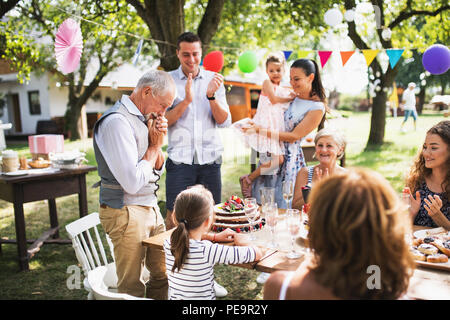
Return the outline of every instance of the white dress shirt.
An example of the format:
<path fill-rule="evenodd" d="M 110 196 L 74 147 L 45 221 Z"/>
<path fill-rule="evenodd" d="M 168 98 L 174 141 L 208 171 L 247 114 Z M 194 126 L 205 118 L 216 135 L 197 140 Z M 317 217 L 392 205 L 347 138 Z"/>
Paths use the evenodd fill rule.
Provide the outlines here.
<path fill-rule="evenodd" d="M 194 96 L 192 102 L 186 109 L 181 117 L 172 125 L 168 128 L 168 157 L 176 163 L 192 164 L 195 156 L 196 162 L 201 165 L 212 163 L 222 155 L 223 147 L 217 128 L 224 128 L 231 125 L 231 115 L 228 104 L 226 100 L 225 89 L 223 83 L 215 93 L 216 99 L 220 106 L 228 112 L 228 117 L 222 124 L 218 124 L 213 117 L 209 101 L 206 96 L 206 91 L 209 83 L 214 76 L 214 73 L 200 68 L 199 74 L 193 79 L 192 90 Z M 183 73 L 181 66 L 177 69 L 169 72 L 176 83 L 178 95 L 169 110 L 173 108 L 185 99 L 185 87 L 187 80 L 187 76 Z"/>
<path fill-rule="evenodd" d="M 140 205 L 153 206 L 157 205 L 157 200 L 154 192 L 145 196 L 141 195 L 137 196 L 136 193 L 147 184 L 153 184 L 154 188 L 151 190 L 155 191 L 159 188 L 155 183 L 164 170 L 164 164 L 161 169 L 154 172 L 150 162 L 138 159 L 138 149 L 133 128 L 125 117 L 119 114 L 111 114 L 103 120 L 100 124 L 95 137 L 97 142 L 97 145 L 110 169 L 115 178 L 124 190 L 124 205 Z M 130 113 L 136 115 L 143 121 L 146 119 L 127 95 L 123 95 L 121 101 Z"/>

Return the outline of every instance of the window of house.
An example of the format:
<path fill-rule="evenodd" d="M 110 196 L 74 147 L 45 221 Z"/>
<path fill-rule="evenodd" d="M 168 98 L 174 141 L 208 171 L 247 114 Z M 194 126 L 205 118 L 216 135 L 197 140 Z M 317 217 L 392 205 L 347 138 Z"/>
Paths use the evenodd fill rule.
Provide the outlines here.
<path fill-rule="evenodd" d="M 28 94 L 29 106 L 30 114 L 33 115 L 40 115 L 41 113 L 41 106 L 39 96 L 39 91 L 29 91 Z"/>

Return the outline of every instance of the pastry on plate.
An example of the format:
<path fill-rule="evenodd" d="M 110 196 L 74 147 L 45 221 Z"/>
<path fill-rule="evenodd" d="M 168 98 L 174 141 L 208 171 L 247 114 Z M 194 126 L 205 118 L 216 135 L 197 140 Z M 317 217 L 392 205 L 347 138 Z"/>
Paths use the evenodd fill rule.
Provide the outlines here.
<path fill-rule="evenodd" d="M 445 254 L 441 254 L 437 253 L 439 254 L 428 255 L 427 258 L 427 262 L 436 263 L 444 263 L 448 262 L 448 258 Z"/>
<path fill-rule="evenodd" d="M 422 243 L 424 244 L 419 245 L 417 250 L 427 255 L 431 255 L 439 253 L 438 252 L 438 248 L 430 244 Z"/>

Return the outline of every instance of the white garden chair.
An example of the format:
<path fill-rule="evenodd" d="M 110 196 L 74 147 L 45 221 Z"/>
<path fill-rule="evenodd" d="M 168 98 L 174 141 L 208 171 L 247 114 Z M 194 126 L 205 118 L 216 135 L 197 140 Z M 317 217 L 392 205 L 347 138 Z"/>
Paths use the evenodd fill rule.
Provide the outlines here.
<path fill-rule="evenodd" d="M 117 293 L 109 291 L 105 281 L 108 277 L 107 272 L 108 274 L 108 268 L 105 266 L 101 266 L 89 271 L 87 278 L 89 285 L 92 291 L 93 297 L 96 300 L 153 300 L 146 298 L 141 298 L 126 294 L 122 293 Z"/>
<path fill-rule="evenodd" d="M 78 261 L 81 265 L 85 276 L 83 283 L 84 287 L 88 292 L 88 299 L 92 300 L 94 296 L 88 280 L 89 274 L 98 268 L 103 267 L 100 271 L 95 271 L 91 277 L 91 282 L 94 283 L 94 276 L 102 274 L 101 282 L 108 288 L 113 290 L 117 288 L 117 281 L 116 268 L 114 260 L 113 245 L 107 234 L 105 234 L 107 243 L 109 248 L 109 252 L 112 258 L 112 262 L 108 262 L 106 253 L 99 233 L 97 227 L 100 223 L 99 214 L 95 212 L 66 225 L 66 229 L 72 242 Z M 92 228 L 97 244 L 95 244 L 91 235 L 91 230 Z"/>

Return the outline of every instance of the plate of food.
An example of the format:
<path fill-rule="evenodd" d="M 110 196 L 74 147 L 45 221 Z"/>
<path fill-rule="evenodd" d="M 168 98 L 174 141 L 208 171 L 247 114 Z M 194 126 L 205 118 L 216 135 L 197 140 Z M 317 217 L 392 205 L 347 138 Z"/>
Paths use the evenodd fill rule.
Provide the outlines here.
<path fill-rule="evenodd" d="M 410 251 L 416 261 L 417 265 L 442 270 L 450 271 L 450 233 L 443 228 L 436 228 L 432 229 L 425 229 L 414 232 L 415 239 L 412 240 Z"/>
<path fill-rule="evenodd" d="M 238 213 L 244 213 L 244 203 L 242 199 L 240 197 L 233 195 L 226 201 L 215 206 L 214 208 L 215 212 L 227 214 Z"/>

